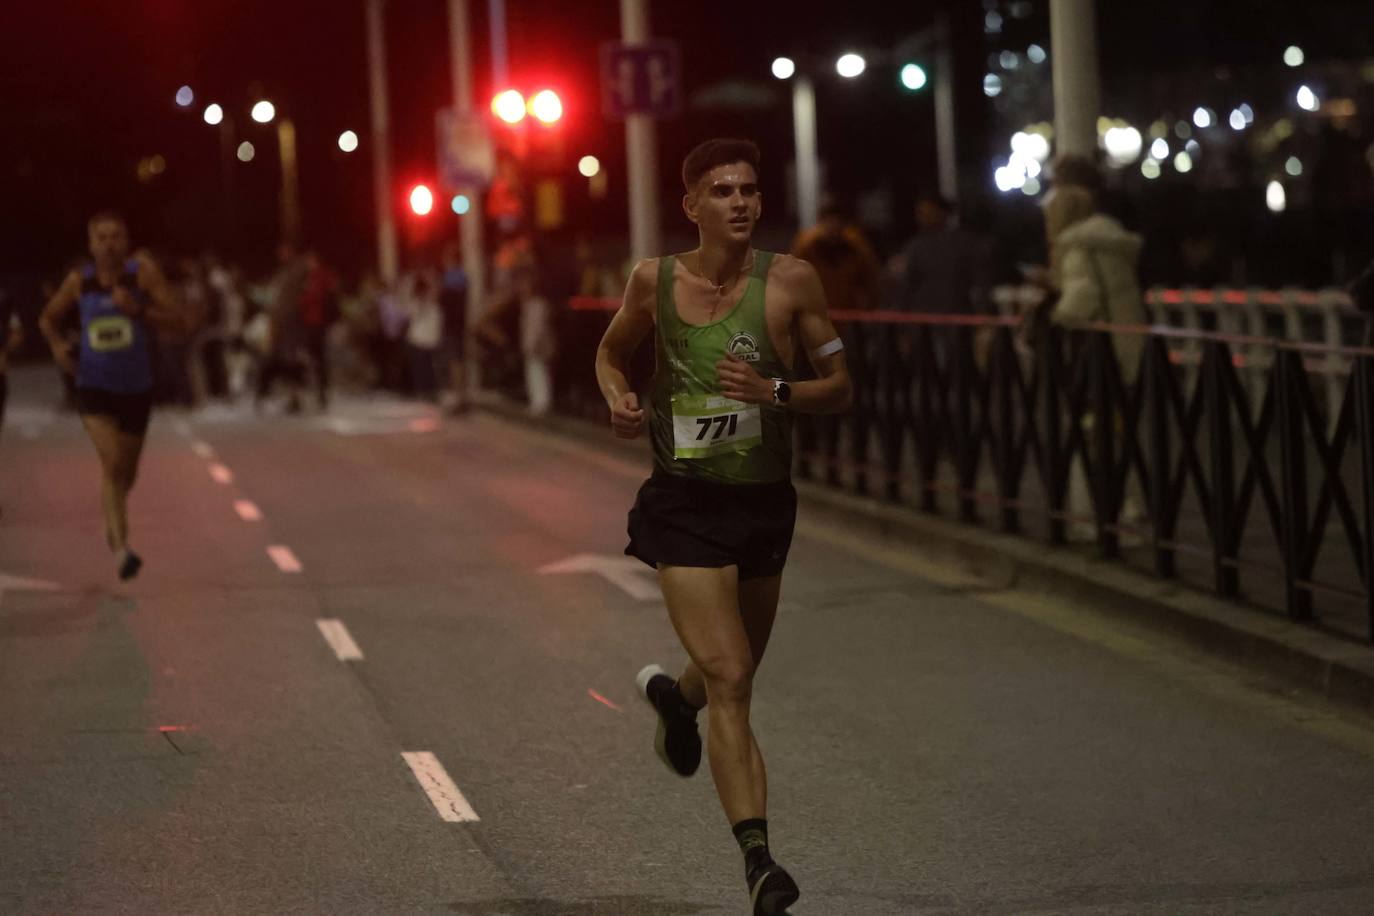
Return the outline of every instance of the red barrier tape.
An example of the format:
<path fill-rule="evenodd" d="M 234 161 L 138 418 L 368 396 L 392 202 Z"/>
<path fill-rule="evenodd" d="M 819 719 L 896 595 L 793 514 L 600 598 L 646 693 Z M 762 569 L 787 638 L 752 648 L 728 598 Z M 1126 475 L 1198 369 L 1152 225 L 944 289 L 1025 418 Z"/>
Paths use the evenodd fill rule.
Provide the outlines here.
<path fill-rule="evenodd" d="M 1239 346 L 1251 346 L 1290 350 L 1317 355 L 1332 355 L 1348 357 L 1374 357 L 1374 347 L 1333 346 L 1324 344 L 1288 341 L 1274 338 L 1186 329 L 1162 325 L 1121 325 L 1102 322 L 1092 322 L 1079 326 L 1088 330 L 1138 336 L 1156 336 L 1174 340 L 1213 341 Z M 830 315 L 836 322 L 866 324 L 966 326 L 983 327 L 1016 327 L 1022 323 L 1019 317 L 979 315 L 911 313 L 888 310 L 861 311 L 831 310 Z M 620 307 L 620 300 L 612 298 L 579 296 L 569 299 L 570 308 L 577 311 L 614 312 Z"/>

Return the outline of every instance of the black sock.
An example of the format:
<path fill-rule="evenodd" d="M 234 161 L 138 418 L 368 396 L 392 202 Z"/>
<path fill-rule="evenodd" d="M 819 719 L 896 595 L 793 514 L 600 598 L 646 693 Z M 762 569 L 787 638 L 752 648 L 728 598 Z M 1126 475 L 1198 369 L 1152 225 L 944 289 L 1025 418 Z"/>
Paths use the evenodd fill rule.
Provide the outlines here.
<path fill-rule="evenodd" d="M 672 685 L 666 692 L 670 701 L 676 705 L 684 715 L 691 717 L 696 715 L 700 708 L 695 706 L 686 700 L 680 689 L 679 682 L 675 680 Z"/>
<path fill-rule="evenodd" d="M 771 864 L 773 860 L 769 851 L 766 819 L 756 818 L 742 821 L 734 825 L 732 829 L 745 859 L 746 874 L 752 877 L 758 870 Z"/>

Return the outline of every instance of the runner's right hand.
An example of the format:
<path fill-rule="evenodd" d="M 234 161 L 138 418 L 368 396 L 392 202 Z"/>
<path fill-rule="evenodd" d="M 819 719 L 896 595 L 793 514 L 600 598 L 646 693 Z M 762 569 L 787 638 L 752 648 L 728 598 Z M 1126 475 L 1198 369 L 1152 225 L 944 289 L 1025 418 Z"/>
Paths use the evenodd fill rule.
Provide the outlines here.
<path fill-rule="evenodd" d="M 620 438 L 631 439 L 637 438 L 642 430 L 644 419 L 644 411 L 639 407 L 638 396 L 635 392 L 625 392 L 611 407 L 611 424 L 615 435 Z"/>
<path fill-rule="evenodd" d="M 77 372 L 76 345 L 68 343 L 64 343 L 53 348 L 54 361 L 65 374 L 74 376 Z"/>

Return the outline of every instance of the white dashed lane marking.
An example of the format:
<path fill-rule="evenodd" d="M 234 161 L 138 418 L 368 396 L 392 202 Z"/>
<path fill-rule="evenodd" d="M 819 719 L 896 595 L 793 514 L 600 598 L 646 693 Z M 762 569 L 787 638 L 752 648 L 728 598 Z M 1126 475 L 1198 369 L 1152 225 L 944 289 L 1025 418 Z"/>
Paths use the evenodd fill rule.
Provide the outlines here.
<path fill-rule="evenodd" d="M 272 545 L 267 548 L 268 555 L 283 573 L 300 573 L 303 567 L 290 548 L 284 545 Z"/>
<path fill-rule="evenodd" d="M 335 619 L 318 619 L 317 625 L 321 633 L 340 661 L 363 661 L 363 654 L 342 621 Z"/>
<path fill-rule="evenodd" d="M 216 482 L 223 485 L 227 485 L 232 483 L 234 478 L 232 473 L 229 468 L 222 464 L 218 463 L 214 463 L 209 466 L 209 473 Z"/>
<path fill-rule="evenodd" d="M 243 521 L 253 522 L 262 520 L 262 515 L 256 504 L 248 500 L 236 500 L 234 506 L 236 511 Z"/>
<path fill-rule="evenodd" d="M 403 752 L 402 756 L 439 815 L 445 822 L 475 822 L 481 820 L 432 752 Z"/>

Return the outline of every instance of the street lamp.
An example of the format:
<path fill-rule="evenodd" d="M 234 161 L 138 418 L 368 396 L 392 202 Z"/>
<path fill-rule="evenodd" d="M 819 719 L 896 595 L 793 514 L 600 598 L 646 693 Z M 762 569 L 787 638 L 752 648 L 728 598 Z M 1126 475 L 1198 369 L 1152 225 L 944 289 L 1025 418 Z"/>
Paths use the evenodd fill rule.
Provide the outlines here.
<path fill-rule="evenodd" d="M 224 118 L 224 113 L 222 107 L 216 103 L 212 103 L 204 110 L 203 117 L 206 123 L 212 126 L 220 125 Z"/>
<path fill-rule="evenodd" d="M 182 108 L 188 108 L 194 103 L 194 93 L 192 89 L 189 85 L 183 85 L 178 90 L 175 97 L 175 101 L 178 106 Z"/>
<path fill-rule="evenodd" d="M 253 107 L 251 111 L 251 116 L 255 122 L 265 124 L 271 122 L 275 116 L 275 106 L 269 100 L 260 100 Z"/>
<path fill-rule="evenodd" d="M 359 145 L 359 139 L 356 133 L 351 130 L 346 130 L 340 134 L 338 141 L 338 145 L 341 151 L 348 153 L 355 151 Z"/>
<path fill-rule="evenodd" d="M 852 79 L 862 75 L 866 68 L 866 61 L 861 55 L 854 53 L 846 53 L 839 58 L 836 64 L 836 71 L 841 77 Z"/>
<path fill-rule="evenodd" d="M 779 57 L 774 60 L 772 64 L 772 72 L 775 77 L 781 80 L 785 80 L 790 78 L 795 74 L 796 68 L 795 62 L 791 59 L 787 57 Z"/>

